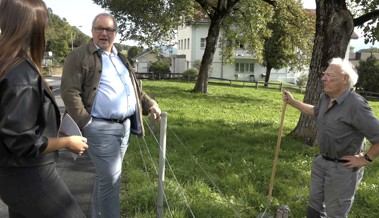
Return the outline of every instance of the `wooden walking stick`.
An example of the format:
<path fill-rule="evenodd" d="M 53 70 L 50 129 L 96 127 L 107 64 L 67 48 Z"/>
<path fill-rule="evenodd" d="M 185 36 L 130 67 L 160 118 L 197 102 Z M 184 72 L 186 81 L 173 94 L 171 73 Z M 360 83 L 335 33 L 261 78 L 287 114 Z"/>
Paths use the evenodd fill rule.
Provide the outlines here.
<path fill-rule="evenodd" d="M 271 218 L 273 217 L 270 213 L 266 212 L 267 208 L 271 205 L 272 198 L 272 194 L 274 183 L 276 170 L 278 162 L 279 151 L 280 151 L 281 138 L 283 130 L 285 114 L 287 102 L 285 101 L 283 102 L 282 111 L 280 125 L 277 142 L 275 154 L 272 168 L 272 172 L 269 187 L 268 200 L 268 204 L 266 210 L 258 215 L 258 218 Z"/>
<path fill-rule="evenodd" d="M 278 163 L 278 159 L 280 148 L 282 134 L 283 130 L 285 114 L 287 102 L 285 101 L 283 102 L 282 111 L 280 125 L 277 141 L 275 154 L 272 168 L 272 172 L 270 181 L 268 197 L 269 202 L 271 203 L 272 198 L 272 194 L 274 183 L 277 165 Z"/>

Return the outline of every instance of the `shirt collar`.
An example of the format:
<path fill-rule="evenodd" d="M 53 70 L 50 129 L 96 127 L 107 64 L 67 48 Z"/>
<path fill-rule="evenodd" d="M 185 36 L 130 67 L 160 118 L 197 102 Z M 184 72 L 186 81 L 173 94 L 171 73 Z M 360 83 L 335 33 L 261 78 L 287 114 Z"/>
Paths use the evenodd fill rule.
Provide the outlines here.
<path fill-rule="evenodd" d="M 348 95 L 349 96 L 353 89 L 352 88 L 348 88 L 350 89 L 345 90 L 342 94 L 335 99 L 335 103 L 336 101 L 339 105 L 343 103 L 346 98 L 347 100 Z M 330 98 L 329 95 L 328 98 Z"/>
<path fill-rule="evenodd" d="M 118 52 L 115 46 L 112 46 L 111 53 L 110 55 L 112 55 L 112 54 L 116 56 L 118 55 Z M 103 53 L 107 53 L 102 49 L 94 42 L 93 42 L 97 49 Z"/>

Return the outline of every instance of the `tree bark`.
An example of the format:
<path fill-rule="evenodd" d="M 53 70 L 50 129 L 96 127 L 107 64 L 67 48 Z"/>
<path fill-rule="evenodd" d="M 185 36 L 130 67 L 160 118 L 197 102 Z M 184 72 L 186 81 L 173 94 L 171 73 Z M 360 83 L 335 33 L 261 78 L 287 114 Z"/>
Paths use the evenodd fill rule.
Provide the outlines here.
<path fill-rule="evenodd" d="M 202 58 L 198 77 L 193 91 L 195 92 L 199 92 L 206 93 L 209 91 L 207 90 L 208 84 L 208 73 L 212 63 L 217 46 L 217 43 L 223 18 L 224 17 L 218 16 L 216 15 L 211 21 L 206 40 L 206 44 L 204 53 Z"/>
<path fill-rule="evenodd" d="M 204 53 L 202 59 L 198 77 L 193 91 L 198 92 L 207 93 L 208 81 L 209 70 L 213 61 L 214 56 L 216 49 L 221 27 L 224 19 L 230 15 L 234 8 L 241 0 L 217 0 L 217 7 L 213 7 L 210 0 L 195 0 L 202 8 L 208 15 L 210 19 L 210 26 L 208 30 L 208 34 L 206 40 L 206 44 Z M 267 1 L 269 0 L 262 0 Z"/>
<path fill-rule="evenodd" d="M 264 87 L 268 87 L 268 84 L 271 73 L 272 67 L 270 63 L 268 63 L 266 67 L 265 82 Z"/>
<path fill-rule="evenodd" d="M 328 65 L 328 61 L 335 57 L 345 58 L 347 47 L 351 37 L 354 27 L 353 18 L 348 10 L 346 6 L 345 0 L 334 0 L 330 1 L 322 0 L 316 0 L 316 31 L 315 40 L 312 57 L 310 65 L 310 70 L 304 100 L 304 102 L 313 105 L 317 104 L 321 93 L 322 93 L 322 85 L 321 80 L 322 74 Z M 301 114 L 300 118 L 293 132 L 297 136 L 304 138 L 307 144 L 313 145 L 317 132 L 314 118 L 312 117 Z"/>

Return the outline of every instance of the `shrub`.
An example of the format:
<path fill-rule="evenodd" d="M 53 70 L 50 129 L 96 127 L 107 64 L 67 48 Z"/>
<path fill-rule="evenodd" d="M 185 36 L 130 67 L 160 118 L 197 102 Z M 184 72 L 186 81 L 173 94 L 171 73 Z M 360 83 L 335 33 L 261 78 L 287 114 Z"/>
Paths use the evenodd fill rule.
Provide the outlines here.
<path fill-rule="evenodd" d="M 194 68 L 189 68 L 182 73 L 184 78 L 188 79 L 195 80 L 198 75 L 199 71 L 198 73 L 198 69 Z"/>
<path fill-rule="evenodd" d="M 157 79 L 164 78 L 165 73 L 166 74 L 169 74 L 170 72 L 170 68 L 169 63 L 165 62 L 167 61 L 158 60 L 158 61 L 151 63 L 150 64 L 149 68 L 149 72 L 153 73 L 155 78 L 159 78 Z"/>
<path fill-rule="evenodd" d="M 357 70 L 359 77 L 358 81 L 356 85 L 357 89 L 370 92 L 379 92 L 379 83 L 377 82 L 379 79 L 379 61 L 375 58 L 376 57 L 372 55 L 369 57 L 364 61 L 360 61 Z"/>
<path fill-rule="evenodd" d="M 308 78 L 308 74 L 304 73 L 303 73 L 297 78 L 296 83 L 300 90 L 301 92 L 302 90 L 302 88 L 306 86 Z"/>
<path fill-rule="evenodd" d="M 192 67 L 197 69 L 198 71 L 200 68 L 201 64 L 201 60 L 198 59 L 196 60 L 195 61 L 192 65 Z"/>

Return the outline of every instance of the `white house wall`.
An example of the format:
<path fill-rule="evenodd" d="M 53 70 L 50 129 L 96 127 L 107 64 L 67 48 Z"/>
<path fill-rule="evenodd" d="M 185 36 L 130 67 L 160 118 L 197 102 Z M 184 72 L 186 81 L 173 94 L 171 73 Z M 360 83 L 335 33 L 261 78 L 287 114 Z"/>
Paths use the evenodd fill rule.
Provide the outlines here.
<path fill-rule="evenodd" d="M 178 46 L 177 54 L 180 55 L 185 55 L 186 57 L 186 61 L 191 61 L 192 56 L 192 52 L 191 50 L 186 48 L 185 50 L 183 47 L 184 46 L 183 41 L 186 39 L 192 39 L 192 32 L 190 28 L 182 28 L 184 29 L 179 28 L 178 35 Z M 193 45 L 191 43 L 192 40 L 190 40 L 190 44 L 192 48 Z"/>
<path fill-rule="evenodd" d="M 170 71 L 173 73 L 183 73 L 187 67 L 187 62 L 185 58 L 182 54 L 181 56 L 176 55 L 174 56 L 172 56 L 172 58 L 171 63 L 172 63 L 170 67 Z"/>
<path fill-rule="evenodd" d="M 266 68 L 257 62 L 255 57 L 254 57 L 245 50 L 241 49 L 236 49 L 235 63 L 222 63 L 222 57 L 220 54 L 220 48 L 217 46 L 211 68 L 210 75 L 212 77 L 236 80 L 236 74 L 238 74 L 238 80 L 250 81 L 253 79 L 259 81 L 265 80 L 262 76 L 266 73 Z M 177 55 L 185 55 L 185 59 L 176 60 L 174 57 L 173 62 L 173 72 L 183 72 L 187 69 L 192 67 L 193 63 L 197 60 L 201 60 L 203 56 L 205 48 L 201 48 L 201 38 L 206 38 L 208 33 L 209 23 L 201 23 L 190 26 L 186 26 L 178 28 L 178 46 Z M 290 72 L 285 68 L 278 70 L 272 69 L 270 77 L 270 81 L 278 81 L 295 83 L 297 78 L 302 73 L 296 72 Z M 254 63 L 254 68 L 253 72 L 247 72 L 239 73 L 235 71 L 236 67 L 236 63 Z M 189 47 L 188 44 L 188 39 L 189 41 Z"/>
<path fill-rule="evenodd" d="M 140 62 L 136 64 L 136 71 L 139 73 L 148 73 L 148 63 L 146 62 Z"/>
<path fill-rule="evenodd" d="M 150 52 L 145 52 L 145 53 L 135 58 L 135 66 L 136 72 L 141 73 L 148 73 L 149 71 L 149 62 L 156 62 L 158 59 L 156 54 L 152 53 L 149 51 Z"/>

